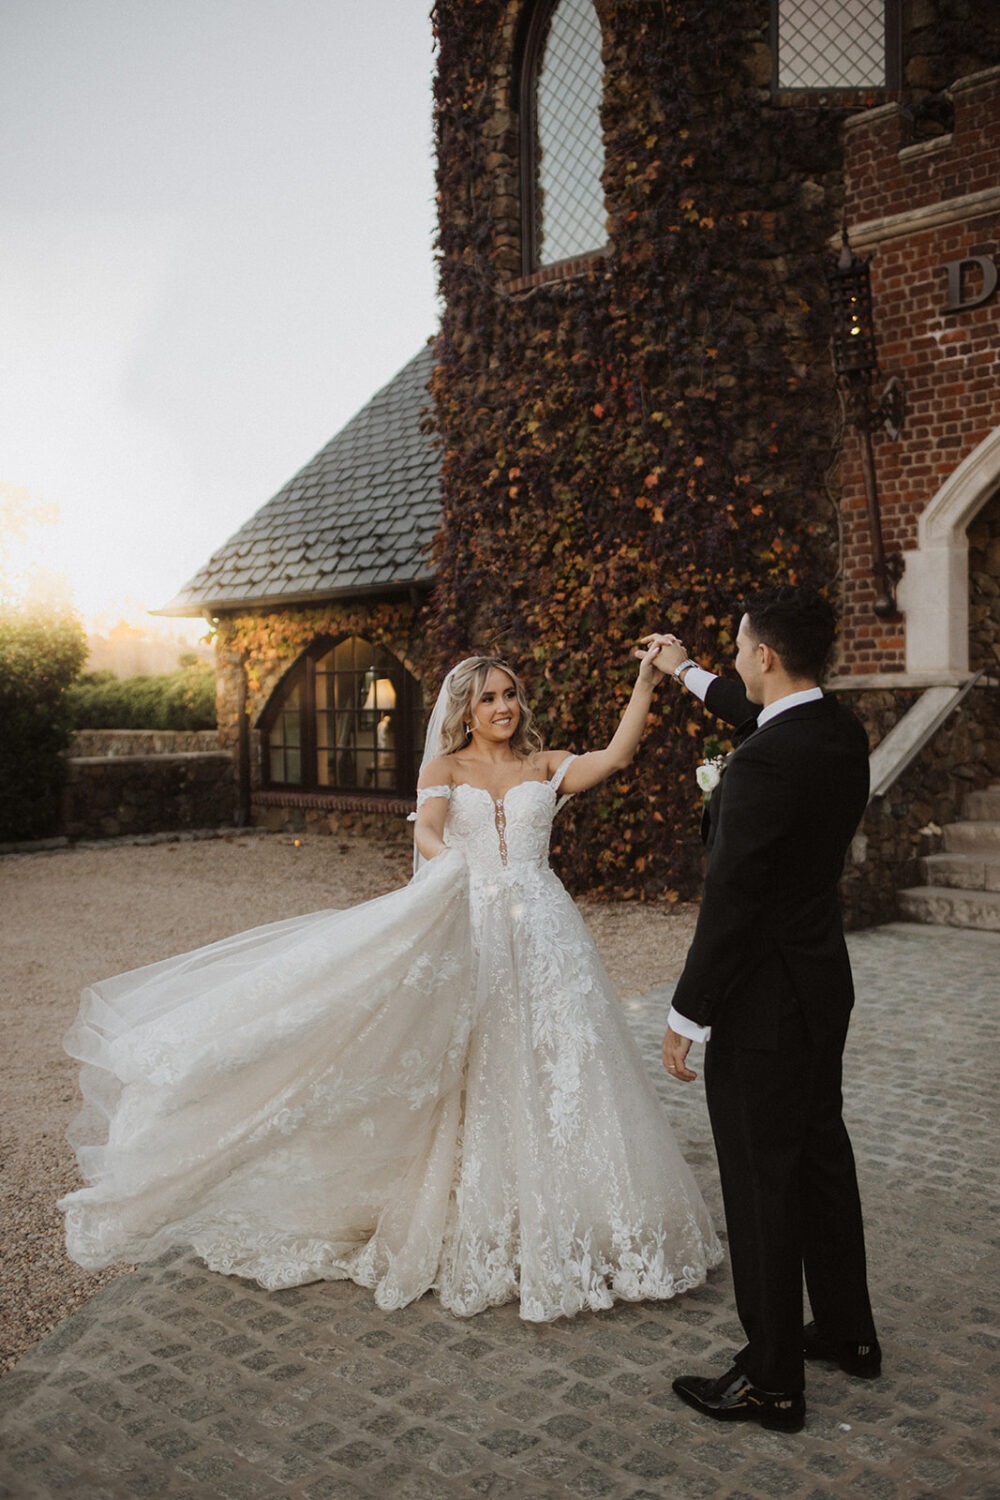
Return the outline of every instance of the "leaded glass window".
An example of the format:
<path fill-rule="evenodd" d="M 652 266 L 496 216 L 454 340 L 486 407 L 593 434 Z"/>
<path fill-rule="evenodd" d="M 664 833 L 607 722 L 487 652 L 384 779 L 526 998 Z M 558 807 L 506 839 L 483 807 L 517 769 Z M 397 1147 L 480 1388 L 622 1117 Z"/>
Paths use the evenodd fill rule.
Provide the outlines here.
<path fill-rule="evenodd" d="M 560 0 L 554 5 L 540 0 L 525 55 L 526 92 L 522 104 L 528 146 L 524 163 L 528 176 L 525 189 L 527 269 L 554 264 L 601 248 L 606 242 L 606 213 L 603 188 L 604 148 L 600 114 L 603 82 L 601 26 L 592 0 Z"/>
<path fill-rule="evenodd" d="M 887 85 L 886 0 L 776 0 L 777 46 L 776 81 L 779 89 L 856 89 Z"/>
<path fill-rule="evenodd" d="M 289 691 L 268 737 L 267 744 L 267 779 L 273 783 L 297 785 L 302 782 L 302 759 L 301 754 L 303 686 L 299 681 Z"/>
<path fill-rule="evenodd" d="M 261 720 L 265 780 L 268 785 L 329 792 L 380 792 L 411 796 L 415 788 L 417 757 L 422 743 L 421 693 L 415 680 L 390 652 L 355 635 L 336 642 L 318 642 L 296 665 L 280 685 Z"/>

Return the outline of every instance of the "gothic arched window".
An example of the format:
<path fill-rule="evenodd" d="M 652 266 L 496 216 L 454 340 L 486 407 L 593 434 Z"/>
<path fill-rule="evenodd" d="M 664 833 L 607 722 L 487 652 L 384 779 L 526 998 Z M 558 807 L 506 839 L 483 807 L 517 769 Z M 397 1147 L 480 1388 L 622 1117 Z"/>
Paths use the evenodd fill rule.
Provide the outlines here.
<path fill-rule="evenodd" d="M 531 14 L 523 54 L 521 77 L 522 167 L 522 233 L 525 273 L 597 250 L 606 244 L 606 213 L 603 188 L 604 148 L 600 114 L 603 80 L 601 26 L 592 0 L 538 0 Z"/>
<path fill-rule="evenodd" d="M 409 797 L 413 795 L 422 740 L 421 690 L 415 679 L 390 652 L 355 635 L 336 642 L 320 641 L 314 644 L 284 677 L 260 720 L 264 786 L 324 792 L 382 792 Z"/>

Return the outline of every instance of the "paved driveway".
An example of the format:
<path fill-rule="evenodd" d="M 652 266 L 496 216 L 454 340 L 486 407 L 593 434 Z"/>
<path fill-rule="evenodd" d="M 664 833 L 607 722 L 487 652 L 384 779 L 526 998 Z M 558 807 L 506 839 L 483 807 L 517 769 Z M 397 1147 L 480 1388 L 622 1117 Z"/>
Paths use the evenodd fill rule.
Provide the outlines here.
<path fill-rule="evenodd" d="M 169 1257 L 107 1287 L 32 1352 L 0 1385 L 4 1437 L 0 1493 L 22 1500 L 63 1494 L 81 1500 L 151 1495 L 178 1500 L 255 1496 L 295 1500 L 607 1497 L 658 1500 L 668 1497 L 746 1497 L 998 1500 L 996 1379 L 1000 1370 L 995 1234 L 998 1176 L 996 1109 L 1000 1020 L 1000 936 L 896 924 L 850 938 L 860 997 L 846 1067 L 847 1108 L 857 1151 L 868 1225 L 873 1292 L 885 1354 L 885 1377 L 867 1384 L 819 1366 L 809 1372 L 807 1430 L 794 1438 L 705 1422 L 675 1400 L 669 1378 L 683 1369 L 718 1371 L 739 1339 L 727 1270 L 673 1305 L 625 1307 L 552 1325 L 525 1326 L 508 1306 L 463 1323 L 442 1312 L 433 1297 L 395 1315 L 379 1313 L 364 1290 L 340 1282 L 273 1294 L 207 1272 L 188 1256 Z M 689 1157 L 721 1221 L 718 1186 L 700 1085 L 670 1085 L 656 1063 L 668 988 L 629 1003 L 630 1016 Z"/>

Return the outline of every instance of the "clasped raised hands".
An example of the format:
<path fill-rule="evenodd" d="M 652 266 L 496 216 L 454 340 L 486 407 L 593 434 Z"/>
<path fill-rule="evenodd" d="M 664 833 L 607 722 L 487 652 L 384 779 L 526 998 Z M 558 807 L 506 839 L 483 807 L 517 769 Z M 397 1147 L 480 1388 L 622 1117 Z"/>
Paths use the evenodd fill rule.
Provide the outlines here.
<path fill-rule="evenodd" d="M 648 660 L 660 678 L 671 674 L 688 656 L 687 647 L 673 634 L 652 632 L 641 639 L 640 647 L 635 648 L 633 655 L 644 663 Z"/>

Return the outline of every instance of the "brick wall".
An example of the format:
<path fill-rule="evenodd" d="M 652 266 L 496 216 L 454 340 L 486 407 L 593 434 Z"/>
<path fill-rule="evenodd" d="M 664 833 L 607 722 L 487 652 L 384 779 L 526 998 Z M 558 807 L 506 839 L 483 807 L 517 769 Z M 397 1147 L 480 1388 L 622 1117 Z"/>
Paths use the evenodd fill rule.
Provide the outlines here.
<path fill-rule="evenodd" d="M 898 375 L 906 387 L 907 416 L 897 442 L 880 431 L 874 442 L 886 553 L 904 553 L 917 547 L 920 514 L 960 463 L 1000 425 L 1000 296 L 978 305 L 948 312 L 948 263 L 979 255 L 1000 266 L 1000 67 L 953 84 L 954 125 L 949 134 L 911 144 L 907 111 L 891 105 L 851 119 L 845 130 L 845 216 L 854 250 L 871 258 L 872 288 L 882 376 Z M 874 591 L 859 438 L 850 430 L 845 438 L 841 470 L 844 564 L 844 623 L 841 670 L 846 675 L 905 671 L 907 619 L 881 621 L 873 614 Z M 982 284 L 980 270 L 970 265 L 964 279 L 965 296 L 975 295 Z M 927 601 L 905 598 L 909 615 Z"/>

